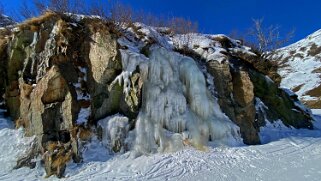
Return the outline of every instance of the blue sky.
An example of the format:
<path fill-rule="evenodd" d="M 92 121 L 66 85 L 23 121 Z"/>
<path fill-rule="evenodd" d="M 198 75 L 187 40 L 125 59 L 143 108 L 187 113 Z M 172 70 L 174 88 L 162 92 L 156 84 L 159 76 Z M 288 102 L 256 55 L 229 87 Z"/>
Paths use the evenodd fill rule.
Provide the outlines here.
<path fill-rule="evenodd" d="M 264 18 L 264 24 L 269 25 L 279 25 L 281 28 L 281 33 L 287 32 L 295 28 L 295 36 L 291 42 L 301 39 L 315 31 L 321 28 L 321 13 L 320 9 L 321 5 L 321 0 L 197 0 L 199 1 L 191 0 L 122 0 L 120 1 L 131 6 L 136 10 L 142 10 L 157 15 L 169 15 L 185 17 L 198 22 L 200 32 L 216 34 L 219 33 L 228 34 L 234 30 L 241 32 L 245 32 L 252 24 L 252 19 Z M 6 10 L 16 9 L 23 0 L 1 0 L 2 4 L 5 6 Z"/>

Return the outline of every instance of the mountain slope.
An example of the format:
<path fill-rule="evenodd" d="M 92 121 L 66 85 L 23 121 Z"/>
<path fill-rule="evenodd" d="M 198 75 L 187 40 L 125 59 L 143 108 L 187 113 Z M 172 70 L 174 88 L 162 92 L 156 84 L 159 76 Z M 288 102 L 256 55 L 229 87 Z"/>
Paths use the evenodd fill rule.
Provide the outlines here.
<path fill-rule="evenodd" d="M 273 57 L 274 60 L 279 61 L 279 69 L 278 73 L 282 76 L 281 86 L 290 89 L 296 93 L 301 101 L 307 105 L 312 108 L 321 108 L 321 46 L 321 29 L 306 37 L 306 38 L 286 47 L 279 49 Z"/>

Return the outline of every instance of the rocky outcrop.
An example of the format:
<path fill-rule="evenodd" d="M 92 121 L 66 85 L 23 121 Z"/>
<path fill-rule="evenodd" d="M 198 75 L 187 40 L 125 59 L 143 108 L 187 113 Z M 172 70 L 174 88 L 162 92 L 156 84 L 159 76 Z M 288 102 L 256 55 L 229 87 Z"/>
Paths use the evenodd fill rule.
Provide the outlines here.
<path fill-rule="evenodd" d="M 218 98 L 218 102 L 225 114 L 239 126 L 244 142 L 248 144 L 256 144 L 260 143 L 258 135 L 258 130 L 254 128 L 255 115 L 256 113 L 254 103 L 254 98 L 253 85 L 246 71 L 236 70 L 232 70 L 228 62 L 211 61 L 207 63 L 207 67 L 210 74 L 213 75 Z"/>
<path fill-rule="evenodd" d="M 29 165 L 30 158 L 38 154 L 42 154 L 47 175 L 63 176 L 67 162 L 71 160 L 77 162 L 81 161 L 80 147 L 93 136 L 97 123 L 102 129 L 102 142 L 114 152 L 133 150 L 148 154 L 159 150 L 163 151 L 178 150 L 189 144 L 201 150 L 206 150 L 206 143 L 216 139 L 224 143 L 228 142 L 227 136 L 238 138 L 238 129 L 245 144 L 260 144 L 259 129 L 267 120 L 273 121 L 279 119 L 289 126 L 300 128 L 312 128 L 311 117 L 301 106 L 295 97 L 278 87 L 278 77 L 269 73 L 270 68 L 264 69 L 268 64 L 260 63 L 256 55 L 238 42 L 225 36 L 190 35 L 190 42 L 181 47 L 179 36 L 169 36 L 159 33 L 157 29 L 141 25 L 127 28 L 117 27 L 110 22 L 95 18 L 61 15 L 50 12 L 21 24 L 13 31 L 0 38 L 0 94 L 5 93 L 5 102 L 11 116 L 16 123 L 16 127 L 25 126 L 26 136 L 36 135 L 35 149 L 30 155 L 20 161 L 21 165 Z M 258 100 L 269 109 L 257 109 Z M 109 117 L 118 113 L 125 116 Z M 272 76 L 276 83 L 265 75 Z M 189 56 L 183 56 L 178 51 Z M 203 40 L 200 45 L 198 40 Z"/>
<path fill-rule="evenodd" d="M 297 103 L 298 100 L 296 95 L 292 95 L 283 90 L 279 88 L 274 84 L 272 80 L 265 76 L 253 71 L 250 71 L 250 77 L 254 85 L 254 91 L 255 95 L 263 101 L 269 109 L 267 112 L 268 118 L 270 120 L 274 120 L 281 119 L 284 124 L 288 126 L 292 126 L 296 128 L 307 128 L 312 129 L 313 127 L 311 120 L 312 120 L 311 115 L 301 108 L 305 107 Z"/>
<path fill-rule="evenodd" d="M 240 71 L 234 72 L 233 75 L 233 95 L 236 105 L 235 104 L 236 123 L 240 126 L 241 130 L 240 130 L 244 140 L 244 143 L 249 144 L 259 144 L 260 142 L 258 135 L 259 130 L 255 128 L 255 117 L 256 113 L 254 101 L 255 99 L 254 90 L 254 86 L 250 79 L 248 72 L 241 70 Z"/>
<path fill-rule="evenodd" d="M 209 37 L 220 43 L 219 47 L 224 49 L 226 52 L 218 48 L 218 51 L 209 51 L 210 47 L 205 46 L 201 48 L 195 45 L 190 46 L 189 55 L 194 57 L 200 61 L 206 61 L 206 67 L 208 71 L 214 78 L 215 90 L 215 95 L 217 96 L 220 107 L 227 116 L 240 127 L 240 131 L 245 144 L 259 144 L 260 140 L 259 135 L 260 127 L 265 125 L 265 121 L 270 121 L 281 120 L 285 125 L 297 128 L 307 128 L 311 129 L 313 126 L 311 120 L 313 119 L 309 113 L 305 109 L 303 105 L 297 104 L 298 100 L 294 97 L 289 96 L 284 90 L 278 88 L 280 77 L 276 72 L 276 68 L 275 63 L 261 57 L 248 50 L 241 47 L 239 42 L 232 40 L 225 36 L 221 37 Z M 263 111 L 256 108 L 258 101 L 262 101 L 268 108 Z"/>
<path fill-rule="evenodd" d="M 111 83 L 121 71 L 121 61 L 117 51 L 117 37 L 109 33 L 107 25 L 103 24 L 103 23 L 99 21 L 95 23 L 89 23 L 90 37 L 93 40 L 86 43 L 85 48 L 88 55 L 84 55 L 88 64 L 89 68 L 88 84 L 89 92 L 92 98 L 92 111 L 94 119 L 100 119 L 105 117 L 108 115 L 113 114 L 118 112 L 121 98 L 122 96 L 122 91 L 121 87 L 108 87 Z M 101 28 L 97 29 L 97 26 Z"/>

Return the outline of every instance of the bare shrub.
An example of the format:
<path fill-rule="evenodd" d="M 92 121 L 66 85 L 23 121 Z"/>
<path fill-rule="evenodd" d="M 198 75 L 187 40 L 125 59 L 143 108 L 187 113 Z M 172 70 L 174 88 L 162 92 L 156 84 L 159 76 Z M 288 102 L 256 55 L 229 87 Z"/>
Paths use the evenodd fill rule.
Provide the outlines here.
<path fill-rule="evenodd" d="M 252 44 L 249 45 L 253 46 L 251 47 L 260 53 L 267 52 L 273 53 L 274 51 L 290 41 L 294 34 L 294 30 L 291 31 L 286 34 L 283 38 L 280 34 L 280 26 L 272 25 L 271 25 L 267 27 L 263 26 L 263 19 L 253 19 L 253 27 L 249 29 L 248 36 L 249 34 L 249 39 L 253 40 Z"/>
<path fill-rule="evenodd" d="M 170 20 L 170 26 L 169 26 L 174 32 L 178 34 L 182 34 L 193 33 L 198 31 L 198 24 L 197 22 L 193 22 L 190 20 L 180 17 L 175 17 Z"/>
<path fill-rule="evenodd" d="M 88 14 L 93 15 L 99 16 L 103 18 L 108 18 L 109 14 L 109 8 L 108 10 L 109 5 L 107 1 L 105 0 L 97 0 L 93 2 L 91 2 L 91 5 L 87 8 L 89 8 L 89 12 Z M 85 14 L 87 14 L 86 11 L 86 9 L 84 13 Z M 84 9 L 86 8 L 82 8 Z"/>
<path fill-rule="evenodd" d="M 314 43 L 313 43 L 308 52 L 309 57 L 310 56 L 314 56 L 321 53 L 321 46 L 319 47 Z"/>
<path fill-rule="evenodd" d="M 111 20 L 115 22 L 116 24 L 119 23 L 122 25 L 125 24 L 131 24 L 133 19 L 133 11 L 131 7 L 118 2 L 114 4 L 113 4 L 110 11 L 111 15 Z"/>

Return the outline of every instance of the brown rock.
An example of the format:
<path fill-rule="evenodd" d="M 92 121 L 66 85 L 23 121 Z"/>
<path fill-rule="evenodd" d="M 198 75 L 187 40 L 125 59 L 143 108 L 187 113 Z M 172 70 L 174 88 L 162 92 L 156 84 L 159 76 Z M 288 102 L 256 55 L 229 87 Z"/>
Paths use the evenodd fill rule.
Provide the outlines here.
<path fill-rule="evenodd" d="M 87 51 L 88 55 L 84 55 L 84 57 L 88 57 L 87 62 L 89 67 L 88 76 L 88 86 L 89 92 L 92 98 L 92 113 L 94 120 L 100 119 L 110 114 L 115 113 L 119 111 L 120 97 L 121 99 L 122 92 L 121 88 L 117 87 L 111 88 L 113 89 L 108 89 L 110 84 L 122 70 L 121 61 L 117 51 L 117 41 L 116 37 L 110 34 L 106 25 L 101 24 L 100 29 L 96 29 L 94 24 L 90 24 L 88 25 L 92 34 L 90 42 L 86 42 L 84 46 Z"/>
<path fill-rule="evenodd" d="M 67 84 L 65 80 L 59 72 L 57 67 L 53 66 L 47 74 L 43 79 L 44 80 L 46 80 L 46 82 L 38 85 L 43 86 L 39 89 L 43 89 L 43 94 L 41 98 L 41 99 L 44 104 L 48 104 L 56 102 L 63 102 L 64 100 L 68 89 Z"/>
<path fill-rule="evenodd" d="M 233 74 L 233 88 L 234 86 L 233 94 L 236 101 L 241 107 L 245 107 L 249 105 L 249 104 L 253 104 L 254 98 L 254 91 L 253 93 L 254 87 L 247 72 L 243 71 L 240 71 Z"/>
<path fill-rule="evenodd" d="M 233 101 L 231 96 L 233 92 L 233 88 L 232 77 L 230 70 L 229 64 L 228 62 L 224 62 L 220 63 L 217 61 L 210 61 L 208 62 L 207 63 L 207 67 L 208 71 L 214 78 L 215 86 L 217 93 L 218 101 L 220 106 L 222 110 L 231 120 L 235 120 L 234 105 L 234 101 Z"/>
<path fill-rule="evenodd" d="M 258 130 L 256 130 L 254 126 L 256 111 L 254 103 L 254 87 L 247 72 L 240 70 L 240 71 L 233 73 L 233 88 L 234 86 L 233 94 L 235 101 L 237 105 L 235 106 L 236 122 L 240 128 L 241 134 L 243 138 L 244 143 L 249 144 L 259 144 L 260 140 L 258 134 Z"/>

